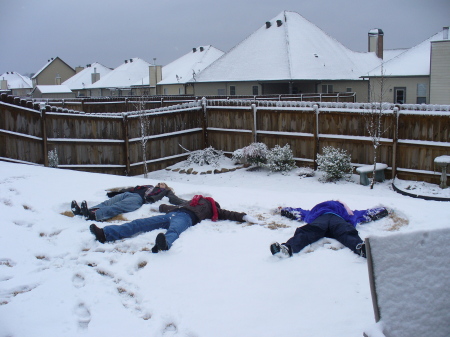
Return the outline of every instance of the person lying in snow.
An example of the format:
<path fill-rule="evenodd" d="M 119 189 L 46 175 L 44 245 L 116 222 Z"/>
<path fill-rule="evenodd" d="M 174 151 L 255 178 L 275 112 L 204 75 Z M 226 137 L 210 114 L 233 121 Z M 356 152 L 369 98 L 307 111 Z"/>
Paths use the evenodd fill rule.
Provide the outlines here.
<path fill-rule="evenodd" d="M 120 214 L 134 211 L 140 208 L 145 203 L 153 203 L 160 200 L 165 196 L 169 197 L 169 202 L 175 205 L 178 205 L 185 201 L 176 196 L 171 188 L 166 183 L 160 182 L 156 186 L 150 185 L 142 185 L 118 191 L 112 191 L 107 193 L 109 199 L 95 206 L 88 208 L 86 200 L 81 202 L 81 208 L 74 199 L 71 204 L 71 209 L 74 215 L 80 215 L 84 216 L 86 220 L 104 221 Z"/>
<path fill-rule="evenodd" d="M 275 243 L 271 244 L 270 249 L 273 255 L 281 257 L 289 257 L 296 253 L 300 252 L 303 248 L 317 241 L 322 238 L 326 237 L 335 239 L 362 257 L 366 257 L 365 245 L 362 239 L 360 238 L 356 229 L 356 225 L 380 219 L 388 215 L 388 210 L 382 207 L 364 210 L 357 210 L 353 211 L 344 203 L 340 201 L 326 201 L 316 205 L 310 210 L 305 210 L 301 208 L 283 207 L 278 207 L 281 215 L 294 220 L 306 222 L 306 225 L 297 228 L 293 236 L 284 244 Z"/>
<path fill-rule="evenodd" d="M 244 213 L 225 210 L 211 197 L 204 197 L 201 195 L 195 195 L 192 199 L 176 206 L 161 204 L 158 211 L 165 214 L 142 219 L 138 219 L 128 223 L 120 225 L 111 225 L 100 228 L 93 224 L 90 225 L 90 231 L 99 242 L 103 243 L 131 237 L 137 234 L 158 229 L 167 229 L 166 233 L 159 233 L 156 238 L 155 246 L 152 248 L 152 252 L 156 253 L 170 249 L 176 239 L 188 228 L 206 219 L 210 219 L 214 221 L 220 220 L 245 221 L 252 223 L 260 223 L 258 220 Z"/>

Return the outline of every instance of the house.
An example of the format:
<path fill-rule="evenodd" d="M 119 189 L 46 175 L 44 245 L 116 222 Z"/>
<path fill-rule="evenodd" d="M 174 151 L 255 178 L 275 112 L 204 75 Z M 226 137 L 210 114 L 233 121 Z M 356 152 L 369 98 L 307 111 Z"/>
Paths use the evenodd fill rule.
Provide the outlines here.
<path fill-rule="evenodd" d="M 198 74 L 224 54 L 224 52 L 210 45 L 198 47 L 172 62 L 162 68 L 162 79 L 157 84 L 157 93 L 165 95 L 181 95 L 185 94 L 190 95 L 194 94 L 190 81 L 195 79 Z"/>
<path fill-rule="evenodd" d="M 133 58 L 128 60 L 104 76 L 94 83 L 86 85 L 86 96 L 129 96 L 133 95 L 132 86 L 141 83 L 144 85 L 144 80 L 149 74 L 149 68 L 151 64 L 139 58 Z"/>
<path fill-rule="evenodd" d="M 32 77 L 32 84 L 34 88 L 38 85 L 58 85 L 62 83 L 74 75 L 75 75 L 76 71 L 66 63 L 58 57 L 49 59 L 47 63 Z"/>
<path fill-rule="evenodd" d="M 450 41 L 448 35 L 449 27 L 445 27 L 441 31 L 414 47 L 402 52 L 371 71 L 362 77 L 370 80 L 370 100 L 378 101 L 381 99 L 387 102 L 403 104 L 450 104 Z M 380 88 L 383 83 L 383 90 Z"/>
<path fill-rule="evenodd" d="M 30 95 L 34 98 L 50 98 L 55 99 L 74 98 L 75 94 L 65 85 L 37 85 L 33 90 Z"/>
<path fill-rule="evenodd" d="M 382 60 L 373 52 L 355 52 L 350 50 L 316 26 L 295 12 L 283 11 L 209 66 L 190 80 L 195 95 L 248 95 L 271 94 L 321 93 L 342 92 L 357 92 L 357 100 L 362 101 L 367 99 L 368 81 L 360 77 L 380 65 Z"/>
<path fill-rule="evenodd" d="M 11 71 L 0 75 L 0 93 L 6 93 L 13 96 L 24 97 L 30 94 L 30 93 L 33 88 L 31 79 L 16 72 Z"/>
<path fill-rule="evenodd" d="M 86 96 L 86 86 L 93 84 L 97 82 L 107 74 L 113 70 L 97 62 L 87 65 L 86 68 L 82 68 L 74 75 L 61 84 L 65 85 L 74 92 L 77 97 L 81 97 Z"/>

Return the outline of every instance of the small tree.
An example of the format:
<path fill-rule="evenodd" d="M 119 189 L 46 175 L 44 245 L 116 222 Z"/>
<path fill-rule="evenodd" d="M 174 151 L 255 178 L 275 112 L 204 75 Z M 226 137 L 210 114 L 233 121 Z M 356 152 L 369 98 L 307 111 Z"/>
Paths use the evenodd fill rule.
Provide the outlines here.
<path fill-rule="evenodd" d="M 323 155 L 318 154 L 317 157 L 318 170 L 325 172 L 325 181 L 330 182 L 336 181 L 341 179 L 350 177 L 353 171 L 350 155 L 344 150 L 336 148 L 330 147 L 323 147 Z"/>
<path fill-rule="evenodd" d="M 144 177 L 147 178 L 148 176 L 148 170 L 146 154 L 146 147 L 148 139 L 149 119 L 148 114 L 145 108 L 145 96 L 141 95 L 133 104 L 137 112 L 139 117 L 140 137 L 142 153 L 142 157 L 144 169 Z"/>
<path fill-rule="evenodd" d="M 382 120 L 386 113 L 388 103 L 383 102 L 385 93 L 385 81 L 383 63 L 381 65 L 381 76 L 378 83 L 379 87 L 379 93 L 376 95 L 375 90 L 372 86 L 371 89 L 371 94 L 370 111 L 365 113 L 366 124 L 366 128 L 369 135 L 372 140 L 374 151 L 373 166 L 373 177 L 370 186 L 372 190 L 375 183 L 375 174 L 376 166 L 378 155 L 378 149 L 381 145 L 381 140 L 382 136 L 389 128 L 383 128 Z"/>
<path fill-rule="evenodd" d="M 275 172 L 281 172 L 284 174 L 293 169 L 296 168 L 295 160 L 294 160 L 292 151 L 289 144 L 286 144 L 283 148 L 277 145 L 267 153 L 267 162 L 265 165 L 270 171 Z"/>

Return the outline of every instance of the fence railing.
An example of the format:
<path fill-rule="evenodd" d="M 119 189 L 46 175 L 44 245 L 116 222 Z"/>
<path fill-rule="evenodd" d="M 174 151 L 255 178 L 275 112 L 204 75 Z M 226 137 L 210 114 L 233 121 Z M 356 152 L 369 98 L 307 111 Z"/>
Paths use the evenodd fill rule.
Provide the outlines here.
<path fill-rule="evenodd" d="M 368 129 L 368 122 L 376 107 L 370 103 L 336 102 L 272 101 L 206 99 L 155 109 L 116 113 L 83 113 L 38 103 L 5 99 L 0 104 L 0 159 L 11 161 L 48 165 L 48 151 L 56 150 L 59 160 L 59 167 L 122 175 L 143 174 L 144 156 L 149 170 L 158 170 L 185 159 L 187 154 L 183 149 L 196 150 L 211 146 L 228 154 L 253 142 L 264 142 L 268 147 L 290 145 L 298 165 L 314 166 L 317 156 L 325 146 L 338 147 L 348 151 L 354 166 L 372 164 L 374 157 L 373 139 Z M 376 161 L 388 164 L 387 177 L 396 176 L 401 179 L 426 181 L 439 183 L 440 171 L 434 167 L 434 157 L 450 154 L 450 106 L 444 106 L 384 104 L 382 110 L 380 145 Z M 143 135 L 141 126 L 145 124 L 146 130 Z M 146 141 L 145 157 L 142 144 Z"/>

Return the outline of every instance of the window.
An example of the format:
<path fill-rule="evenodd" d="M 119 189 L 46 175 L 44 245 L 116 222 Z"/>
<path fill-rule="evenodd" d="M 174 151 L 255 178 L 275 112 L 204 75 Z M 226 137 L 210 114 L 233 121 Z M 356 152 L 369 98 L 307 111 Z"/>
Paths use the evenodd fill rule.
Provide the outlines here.
<path fill-rule="evenodd" d="M 168 92 L 166 87 L 165 89 L 164 87 L 163 91 L 163 95 L 167 95 L 167 91 Z"/>
<path fill-rule="evenodd" d="M 252 86 L 252 94 L 255 95 L 259 95 L 259 87 L 257 86 Z"/>
<path fill-rule="evenodd" d="M 397 104 L 405 104 L 406 100 L 406 88 L 404 87 L 395 87 L 394 90 L 394 103 Z"/>
<path fill-rule="evenodd" d="M 348 87 L 347 89 L 346 87 L 346 92 L 353 92 L 352 89 L 353 88 Z"/>
<path fill-rule="evenodd" d="M 225 89 L 218 89 L 218 95 L 225 96 L 226 92 L 225 93 Z"/>
<path fill-rule="evenodd" d="M 416 103 L 419 104 L 426 104 L 427 89 L 427 85 L 424 83 L 418 83 L 417 86 L 417 96 Z"/>
<path fill-rule="evenodd" d="M 333 93 L 333 85 L 322 85 L 322 93 Z"/>
<path fill-rule="evenodd" d="M 234 86 L 230 86 L 230 95 L 236 95 L 236 87 Z"/>

